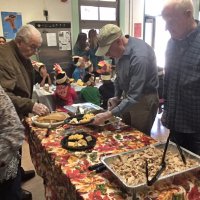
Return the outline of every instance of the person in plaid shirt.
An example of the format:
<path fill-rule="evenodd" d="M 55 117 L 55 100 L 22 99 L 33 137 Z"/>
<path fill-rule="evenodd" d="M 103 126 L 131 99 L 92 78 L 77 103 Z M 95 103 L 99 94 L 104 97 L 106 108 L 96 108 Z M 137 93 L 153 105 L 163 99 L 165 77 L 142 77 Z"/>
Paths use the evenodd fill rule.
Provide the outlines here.
<path fill-rule="evenodd" d="M 170 0 L 163 6 L 162 15 L 166 23 L 166 27 L 171 35 L 171 39 L 169 40 L 166 52 L 166 60 L 164 84 L 164 112 L 162 117 L 162 121 L 165 126 L 171 130 L 173 136 L 172 140 L 180 145 L 193 152 L 200 155 L 200 27 L 196 22 L 193 16 L 194 12 L 193 4 L 191 0 Z"/>

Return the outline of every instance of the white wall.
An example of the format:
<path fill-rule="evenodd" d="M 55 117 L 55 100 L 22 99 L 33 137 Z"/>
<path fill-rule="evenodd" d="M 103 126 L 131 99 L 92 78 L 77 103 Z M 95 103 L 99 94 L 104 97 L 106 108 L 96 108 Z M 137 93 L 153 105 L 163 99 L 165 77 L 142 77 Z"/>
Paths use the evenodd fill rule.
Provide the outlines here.
<path fill-rule="evenodd" d="M 122 12 L 119 14 L 124 13 L 124 19 L 121 19 L 122 17 L 120 14 L 120 26 L 122 29 L 124 34 L 130 34 L 130 24 L 132 16 L 131 17 L 132 11 L 131 11 L 132 9 L 130 7 L 130 0 L 121 0 L 120 2 L 120 6 L 122 5 L 124 6 L 123 10 L 119 10 Z"/>
<path fill-rule="evenodd" d="M 141 30 L 142 28 L 141 33 L 143 34 L 143 30 L 144 14 L 144 6 L 145 0 L 123 0 L 125 3 L 125 33 L 127 33 L 133 36 L 134 36 L 134 23 L 141 23 L 142 25 Z M 155 13 L 157 9 L 157 12 L 161 12 L 162 4 L 163 0 L 150 0 L 146 2 L 151 10 L 154 10 L 154 13 Z M 194 13 L 195 19 L 199 19 L 199 0 L 193 0 L 194 6 Z M 154 14 L 150 14 L 150 15 L 154 16 Z M 159 14 L 161 13 L 157 13 L 156 15 Z M 140 37 L 143 38 L 143 35 Z M 152 8 L 153 5 L 153 9 Z M 149 4 L 148 3 L 149 1 Z"/>
<path fill-rule="evenodd" d="M 194 8 L 194 15 L 195 19 L 199 19 L 199 0 L 193 0 Z"/>
<path fill-rule="evenodd" d="M 31 21 L 45 21 L 46 19 L 43 14 L 43 10 L 48 10 L 48 20 L 51 21 L 71 21 L 71 0 L 69 0 L 66 2 L 61 2 L 61 0 L 30 0 L 32 1 L 26 0 L 0 0 L 0 12 L 4 11 L 9 12 L 21 12 L 22 16 L 22 23 L 23 25 Z M 0 35 L 3 35 L 2 20 L 0 14 Z"/>
<path fill-rule="evenodd" d="M 121 0 L 123 1 L 125 5 L 124 10 L 125 14 L 124 15 L 125 20 L 123 21 L 125 22 L 124 29 L 124 34 L 128 34 L 132 36 L 134 36 L 134 23 L 141 23 L 141 39 L 143 36 L 143 30 L 144 12 L 144 0 Z"/>
<path fill-rule="evenodd" d="M 143 38 L 143 30 L 144 14 L 144 0 L 139 0 L 141 1 L 136 0 L 132 0 L 133 15 L 132 16 L 133 22 L 130 24 L 132 25 L 131 30 L 132 31 L 131 34 L 132 35 L 134 36 L 134 23 L 141 23 L 141 38 Z"/>

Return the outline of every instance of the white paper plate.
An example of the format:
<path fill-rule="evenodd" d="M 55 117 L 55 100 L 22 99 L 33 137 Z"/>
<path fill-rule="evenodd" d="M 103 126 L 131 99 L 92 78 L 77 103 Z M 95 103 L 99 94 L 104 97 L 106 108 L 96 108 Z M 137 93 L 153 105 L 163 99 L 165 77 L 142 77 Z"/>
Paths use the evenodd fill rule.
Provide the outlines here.
<path fill-rule="evenodd" d="M 37 122 L 37 118 L 40 116 L 37 115 L 35 116 L 33 116 L 32 119 L 32 123 L 38 127 L 44 128 L 48 128 L 50 124 L 51 123 L 45 123 Z M 64 123 L 64 119 L 63 121 L 52 123 L 51 124 L 51 128 L 56 127 L 63 124 Z M 66 115 L 66 119 L 70 116 L 66 113 L 62 112 L 62 114 Z"/>

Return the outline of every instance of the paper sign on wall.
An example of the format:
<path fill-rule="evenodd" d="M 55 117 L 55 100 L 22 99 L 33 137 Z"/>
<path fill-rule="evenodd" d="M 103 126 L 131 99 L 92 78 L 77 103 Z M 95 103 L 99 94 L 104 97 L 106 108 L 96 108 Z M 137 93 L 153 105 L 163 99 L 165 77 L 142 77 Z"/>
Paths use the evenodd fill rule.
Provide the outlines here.
<path fill-rule="evenodd" d="M 141 38 L 141 32 L 142 24 L 140 23 L 134 23 L 134 37 L 139 38 Z"/>
<path fill-rule="evenodd" d="M 57 44 L 56 33 L 48 33 L 46 34 L 47 40 L 47 46 L 57 46 Z"/>

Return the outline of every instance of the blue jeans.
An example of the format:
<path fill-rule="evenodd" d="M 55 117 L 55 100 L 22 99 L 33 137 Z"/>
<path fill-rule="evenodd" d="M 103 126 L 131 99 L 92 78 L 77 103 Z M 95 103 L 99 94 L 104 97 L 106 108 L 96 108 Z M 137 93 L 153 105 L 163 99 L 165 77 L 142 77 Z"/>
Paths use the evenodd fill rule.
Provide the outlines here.
<path fill-rule="evenodd" d="M 179 144 L 179 145 L 192 152 L 198 155 L 200 155 L 200 133 L 183 133 L 170 130 L 172 133 L 172 137 L 170 138 L 171 140 L 172 141 Z"/>
<path fill-rule="evenodd" d="M 0 183 L 0 199 L 5 200 L 20 200 L 21 198 L 21 177 L 20 168 L 18 168 L 18 172 L 16 177 L 14 179 L 10 179 L 6 181 L 5 181 L 2 183 Z"/>

